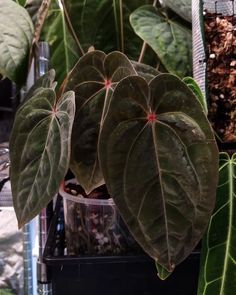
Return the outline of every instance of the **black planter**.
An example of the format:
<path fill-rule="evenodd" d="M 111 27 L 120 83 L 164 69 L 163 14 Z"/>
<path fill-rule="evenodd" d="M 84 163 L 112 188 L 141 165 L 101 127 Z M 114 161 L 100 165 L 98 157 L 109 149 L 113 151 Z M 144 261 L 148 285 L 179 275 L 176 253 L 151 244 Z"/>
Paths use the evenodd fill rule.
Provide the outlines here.
<path fill-rule="evenodd" d="M 63 219 L 61 214 L 56 213 L 52 220 L 47 243 L 44 255 L 44 261 L 48 266 L 51 276 L 53 295 L 92 295 L 96 294 L 101 295 L 170 295 L 197 295 L 197 289 L 199 266 L 199 252 L 194 252 L 180 265 L 176 269 L 172 275 L 164 281 L 158 279 L 154 261 L 144 254 L 135 256 L 83 257 L 70 257 L 64 254 L 64 234 Z"/>

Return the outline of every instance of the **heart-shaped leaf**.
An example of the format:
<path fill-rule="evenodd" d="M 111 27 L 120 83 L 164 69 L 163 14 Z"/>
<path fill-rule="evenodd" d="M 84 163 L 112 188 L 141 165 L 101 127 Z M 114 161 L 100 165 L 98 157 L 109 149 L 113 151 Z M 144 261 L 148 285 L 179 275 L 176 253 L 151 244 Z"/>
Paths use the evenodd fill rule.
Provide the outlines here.
<path fill-rule="evenodd" d="M 25 81 L 28 67 L 28 56 L 30 48 L 32 43 L 33 33 L 33 25 L 31 21 L 30 17 L 25 9 L 18 4 L 11 0 L 0 0 L 0 20 L 1 18 L 0 27 L 0 74 L 7 77 L 17 83 L 21 84 Z"/>
<path fill-rule="evenodd" d="M 198 100 L 186 84 L 175 76 L 168 74 L 160 74 L 148 84 L 145 80 L 137 76 L 126 77 L 117 86 L 112 97 L 108 113 L 105 119 L 101 133 L 99 144 L 99 157 L 105 181 L 119 209 L 135 238 L 139 241 L 136 231 L 137 226 L 141 230 L 146 241 L 157 253 L 153 258 L 169 272 L 173 271 L 174 267 L 189 255 L 201 238 L 208 222 L 214 206 L 218 172 L 218 152 L 213 133 L 209 123 Z M 134 219 L 130 223 L 130 215 Z"/>
<path fill-rule="evenodd" d="M 98 186 L 104 183 L 103 177 L 99 166 L 97 154 L 97 147 L 98 139 L 105 115 L 109 106 L 111 95 L 116 84 L 123 78 L 129 75 L 136 73 L 132 65 L 125 55 L 119 52 L 113 52 L 107 55 L 100 51 L 92 51 L 83 56 L 79 61 L 69 76 L 65 88 L 67 90 L 75 90 L 76 112 L 72 135 L 72 146 L 71 163 L 70 167 L 77 179 L 87 192 L 89 192 Z"/>
<path fill-rule="evenodd" d="M 191 31 L 182 25 L 175 21 L 167 18 L 167 16 L 160 14 L 156 8 L 152 6 L 147 5 L 139 8 L 131 14 L 130 19 L 131 24 L 137 35 L 139 36 L 156 52 L 162 63 L 168 71 L 181 77 L 191 75 L 192 67 L 192 59 L 191 55 L 192 49 L 192 36 Z"/>
<path fill-rule="evenodd" d="M 176 1 L 170 0 L 162 0 L 163 3 L 170 8 L 180 16 L 186 20 L 190 22 L 191 22 L 192 18 L 192 13 L 191 4 L 192 4 L 191 0 L 174 0 Z"/>
<path fill-rule="evenodd" d="M 11 180 L 14 208 L 17 216 L 19 228 L 33 218 L 44 208 L 57 192 L 62 181 L 68 169 L 70 152 L 70 139 L 75 110 L 74 93 L 68 92 L 57 102 L 54 90 L 49 88 L 45 88 L 38 92 L 31 98 L 27 100 L 17 112 L 10 140 Z"/>
<path fill-rule="evenodd" d="M 203 239 L 201 255 L 201 262 L 198 293 L 200 295 L 212 295 L 210 294 L 228 295 L 233 294 L 236 289 L 236 238 L 236 153 L 231 157 L 225 153 L 220 153 L 219 182 L 217 192 L 216 205 L 214 213 L 211 218 L 208 229 Z"/>

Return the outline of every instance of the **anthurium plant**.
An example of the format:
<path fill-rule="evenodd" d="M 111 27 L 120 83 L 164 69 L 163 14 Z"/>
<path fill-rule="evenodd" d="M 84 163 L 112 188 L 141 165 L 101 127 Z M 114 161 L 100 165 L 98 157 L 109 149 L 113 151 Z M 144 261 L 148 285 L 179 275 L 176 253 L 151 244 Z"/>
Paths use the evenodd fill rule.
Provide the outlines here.
<path fill-rule="evenodd" d="M 126 1 L 67 1 L 21 1 L 17 4 L 10 0 L 1 0 L 0 13 L 8 10 L 19 12 L 21 17 L 17 16 L 20 37 L 12 36 L 11 31 L 1 24 L 8 38 L 4 39 L 5 43 L 0 40 L 0 53 L 9 52 L 10 58 L 17 56 L 17 62 L 7 62 L 7 55 L 2 56 L 0 66 L 1 74 L 21 83 L 22 79 L 18 76 L 27 55 L 31 61 L 39 35 L 47 40 L 53 49 L 51 55 L 60 83 L 56 87 L 55 78 L 55 71 L 51 70 L 39 79 L 29 91 L 16 115 L 10 141 L 11 179 L 14 207 L 20 228 L 39 213 L 55 195 L 69 168 L 87 193 L 105 183 L 131 233 L 142 247 L 155 261 L 161 278 L 167 277 L 192 251 L 202 238 L 214 208 L 216 189 L 218 181 L 218 151 L 213 132 L 206 116 L 205 104 L 201 95 L 195 95 L 195 85 L 189 78 L 187 83 L 181 79 L 191 74 L 191 32 L 188 24 L 168 8 L 168 0 L 164 8 L 158 1 Z M 24 44 L 24 50 L 19 49 L 14 40 L 21 37 Z M 132 45 L 133 39 L 141 51 L 140 56 Z M 104 20 L 108 13 L 112 20 L 111 25 Z M 54 20 L 49 28 L 47 21 Z M 27 45 L 33 41 L 33 48 Z M 25 9 L 18 4 L 25 4 Z M 89 19 L 91 13 L 94 19 Z M 147 64 L 140 63 L 147 60 Z"/>

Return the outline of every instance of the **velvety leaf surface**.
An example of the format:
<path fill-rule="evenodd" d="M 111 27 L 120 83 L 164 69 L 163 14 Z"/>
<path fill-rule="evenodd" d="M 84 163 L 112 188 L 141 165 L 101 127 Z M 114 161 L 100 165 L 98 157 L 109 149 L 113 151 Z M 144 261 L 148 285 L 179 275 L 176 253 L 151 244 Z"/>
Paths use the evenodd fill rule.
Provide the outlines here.
<path fill-rule="evenodd" d="M 149 253 L 155 260 L 169 272 L 173 271 L 174 267 L 189 255 L 201 238 L 208 222 L 214 206 L 218 172 L 218 152 L 213 133 L 200 104 L 187 85 L 175 76 L 168 74 L 160 74 L 148 84 L 142 77 L 134 76 L 125 78 L 116 87 L 111 101 L 109 110 L 104 122 L 99 143 L 99 157 L 105 181 L 119 209 L 135 238 L 140 241 L 137 233 L 141 231 L 146 243 L 144 248 L 148 252 L 146 244 L 150 245 L 156 254 Z"/>
<path fill-rule="evenodd" d="M 26 78 L 28 63 L 28 54 L 32 43 L 33 31 L 33 25 L 29 16 L 26 10 L 18 4 L 11 0 L 0 0 L 0 20 L 1 18 L 0 27 L 0 74 L 7 77 L 17 83 L 22 84 Z"/>
<path fill-rule="evenodd" d="M 104 182 L 100 169 L 97 156 L 97 145 L 98 139 L 105 115 L 109 106 L 111 94 L 118 81 L 131 74 L 136 74 L 132 65 L 125 55 L 119 52 L 114 52 L 107 55 L 100 51 L 92 51 L 82 57 L 69 75 L 65 90 L 75 90 L 76 106 L 76 112 L 72 135 L 72 146 L 71 163 L 70 167 L 77 179 L 87 192 L 92 190 Z"/>
<path fill-rule="evenodd" d="M 159 74 L 160 74 L 160 72 L 154 68 L 146 64 L 137 62 L 135 61 L 131 61 L 134 68 L 138 74 L 138 75 L 142 77 L 148 82 L 152 79 Z"/>
<path fill-rule="evenodd" d="M 122 1 L 118 0 L 94 0 L 80 1 L 75 0 L 71 1 L 64 1 L 67 10 L 73 27 L 76 34 L 81 43 L 84 50 L 86 53 L 90 46 L 94 46 L 96 50 L 101 50 L 107 53 L 116 50 L 122 51 L 124 46 L 124 52 L 129 58 L 137 59 L 139 55 L 142 46 L 142 42 L 134 32 L 129 22 L 129 16 L 133 11 L 142 5 L 152 3 L 151 0 Z M 120 2 L 122 2 L 122 11 L 120 8 Z M 121 19 L 123 19 L 123 28 L 121 25 Z M 122 39 L 122 34 L 123 36 L 123 42 Z"/>
<path fill-rule="evenodd" d="M 160 14 L 158 10 L 155 7 L 148 5 L 139 8 L 131 14 L 130 19 L 131 24 L 137 35 L 139 36 L 156 52 L 162 63 L 168 71 L 181 77 L 191 75 L 192 67 L 192 59 L 191 55 L 192 45 L 192 36 L 191 31 L 177 22 L 171 19 L 168 19 L 167 16 Z"/>
<path fill-rule="evenodd" d="M 233 295 L 236 289 L 236 153 L 231 157 L 225 153 L 221 153 L 220 156 L 219 181 L 217 192 L 215 211 L 211 218 L 208 229 L 204 237 L 201 255 L 201 262 L 198 293 L 200 295 L 209 295 L 213 294 L 222 295 Z"/>
<path fill-rule="evenodd" d="M 162 0 L 163 3 L 174 11 L 180 16 L 187 21 L 191 22 L 192 19 L 191 0 L 174 0 L 176 1 L 170 0 Z"/>
<path fill-rule="evenodd" d="M 208 109 L 206 100 L 199 86 L 195 80 L 191 77 L 185 77 L 183 80 L 193 92 L 196 96 L 201 104 L 206 114 L 208 113 Z"/>
<path fill-rule="evenodd" d="M 57 103 L 54 89 L 46 88 L 38 92 L 31 98 L 25 102 L 21 108 L 17 112 L 10 140 L 11 180 L 14 207 L 18 220 L 19 228 L 38 214 L 56 194 L 69 166 L 70 146 L 70 138 L 75 108 L 73 92 L 67 92 Z"/>

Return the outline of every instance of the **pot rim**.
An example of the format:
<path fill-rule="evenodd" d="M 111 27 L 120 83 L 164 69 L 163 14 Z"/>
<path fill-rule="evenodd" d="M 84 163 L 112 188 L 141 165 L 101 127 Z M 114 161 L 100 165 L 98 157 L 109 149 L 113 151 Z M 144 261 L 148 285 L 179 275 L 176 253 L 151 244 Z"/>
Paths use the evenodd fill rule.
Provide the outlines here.
<path fill-rule="evenodd" d="M 112 198 L 106 199 L 95 199 L 85 198 L 80 194 L 76 196 L 70 194 L 64 191 L 64 188 L 66 184 L 71 183 L 77 183 L 78 185 L 78 181 L 74 178 L 66 181 L 60 185 L 59 193 L 65 200 L 69 200 L 74 202 L 83 204 L 87 205 L 100 206 L 115 206 L 115 204 Z"/>

